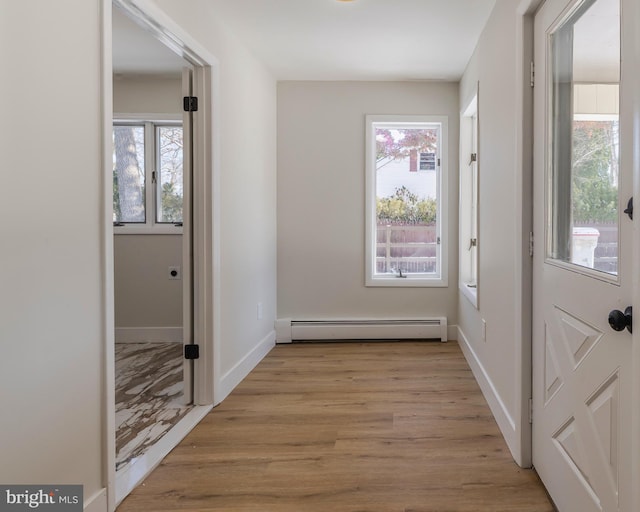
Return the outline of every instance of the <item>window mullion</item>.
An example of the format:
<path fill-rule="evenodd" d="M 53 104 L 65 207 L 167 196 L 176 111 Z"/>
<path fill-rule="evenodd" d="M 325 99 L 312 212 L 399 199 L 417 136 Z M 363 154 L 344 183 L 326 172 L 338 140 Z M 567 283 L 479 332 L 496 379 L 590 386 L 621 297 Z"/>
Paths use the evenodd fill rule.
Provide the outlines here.
<path fill-rule="evenodd" d="M 156 222 L 156 213 L 155 188 L 154 177 L 156 172 L 155 151 L 155 124 L 151 122 L 145 122 L 145 199 L 147 206 L 146 226 L 152 227 Z"/>

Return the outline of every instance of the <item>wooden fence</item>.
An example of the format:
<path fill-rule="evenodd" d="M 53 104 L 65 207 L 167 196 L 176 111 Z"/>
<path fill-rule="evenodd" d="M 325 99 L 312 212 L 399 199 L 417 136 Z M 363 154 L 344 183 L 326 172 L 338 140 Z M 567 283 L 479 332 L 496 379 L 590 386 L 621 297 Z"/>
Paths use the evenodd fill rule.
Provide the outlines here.
<path fill-rule="evenodd" d="M 397 225 L 379 224 L 377 228 L 376 259 L 376 273 L 396 273 L 400 270 L 404 273 L 435 273 L 437 268 L 438 240 L 436 234 L 436 229 L 434 225 Z"/>

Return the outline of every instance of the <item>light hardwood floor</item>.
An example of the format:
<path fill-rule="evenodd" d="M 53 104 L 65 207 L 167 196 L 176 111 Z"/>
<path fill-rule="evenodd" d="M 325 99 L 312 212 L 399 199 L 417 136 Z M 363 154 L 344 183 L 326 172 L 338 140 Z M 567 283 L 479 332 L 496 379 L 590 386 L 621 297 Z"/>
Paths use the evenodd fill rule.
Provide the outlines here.
<path fill-rule="evenodd" d="M 535 472 L 516 466 L 457 344 L 433 342 L 278 345 L 219 407 L 215 408 L 137 489 L 121 505 L 118 512 L 163 511 L 305 512 L 468 512 L 549 512 L 554 511 Z"/>

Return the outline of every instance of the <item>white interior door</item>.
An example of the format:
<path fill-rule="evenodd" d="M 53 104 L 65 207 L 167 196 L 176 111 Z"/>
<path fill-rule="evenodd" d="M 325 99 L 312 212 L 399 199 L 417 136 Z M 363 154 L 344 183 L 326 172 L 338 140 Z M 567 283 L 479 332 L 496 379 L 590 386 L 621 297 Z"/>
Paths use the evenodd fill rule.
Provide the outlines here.
<path fill-rule="evenodd" d="M 193 298 L 194 294 L 193 285 L 193 210 L 192 206 L 193 162 L 193 146 L 192 142 L 193 120 L 193 114 L 189 109 L 184 109 L 183 116 L 183 230 L 182 243 L 183 249 L 182 253 L 183 271 L 183 346 L 194 345 Z M 194 361 L 185 357 L 183 365 L 184 389 L 183 400 L 187 405 L 194 402 Z M 193 71 L 185 66 L 182 71 L 182 90 L 183 98 L 193 97 Z"/>
<path fill-rule="evenodd" d="M 623 212 L 632 193 L 632 118 L 634 90 L 627 86 L 633 56 L 633 20 L 620 16 L 638 0 L 546 0 L 535 19 L 534 162 L 534 228 L 536 247 L 534 257 L 533 384 L 533 463 L 560 512 L 631 511 L 631 438 L 632 334 L 625 328 L 617 333 L 609 324 L 610 310 L 624 311 L 631 304 L 632 256 L 632 220 Z M 614 320 L 625 321 L 621 312 Z"/>

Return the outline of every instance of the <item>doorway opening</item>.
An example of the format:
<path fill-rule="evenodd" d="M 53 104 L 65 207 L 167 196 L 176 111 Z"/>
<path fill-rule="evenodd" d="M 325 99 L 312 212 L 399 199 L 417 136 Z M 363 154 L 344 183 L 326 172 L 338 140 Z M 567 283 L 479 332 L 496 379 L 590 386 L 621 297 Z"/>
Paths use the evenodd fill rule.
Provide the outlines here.
<path fill-rule="evenodd" d="M 106 205 L 108 216 L 113 210 L 113 253 L 114 343 L 106 349 L 112 351 L 114 379 L 114 403 L 109 409 L 107 450 L 111 452 L 107 473 L 111 475 L 110 502 L 116 506 L 206 414 L 213 406 L 214 290 L 213 258 L 217 253 L 214 210 L 212 145 L 212 68 L 216 61 L 204 51 L 193 51 L 195 43 L 177 27 L 166 28 L 159 10 L 152 7 L 143 9 L 128 0 L 107 0 L 112 22 L 106 41 L 111 48 L 112 104 L 105 114 L 111 137 L 113 167 L 112 202 Z"/>
<path fill-rule="evenodd" d="M 183 334 L 192 330 L 185 324 L 191 322 L 190 300 L 184 300 L 184 296 L 191 293 L 192 285 L 184 276 L 191 277 L 190 258 L 183 260 L 183 254 L 191 254 L 191 237 L 183 235 L 184 217 L 190 215 L 190 196 L 183 188 L 190 182 L 185 162 L 190 160 L 184 138 L 182 106 L 182 68 L 190 65 L 142 29 L 115 5 L 112 10 L 113 50 L 113 185 L 116 429 L 116 472 L 126 470 L 139 459 L 191 410 L 192 373 L 183 371 Z"/>

